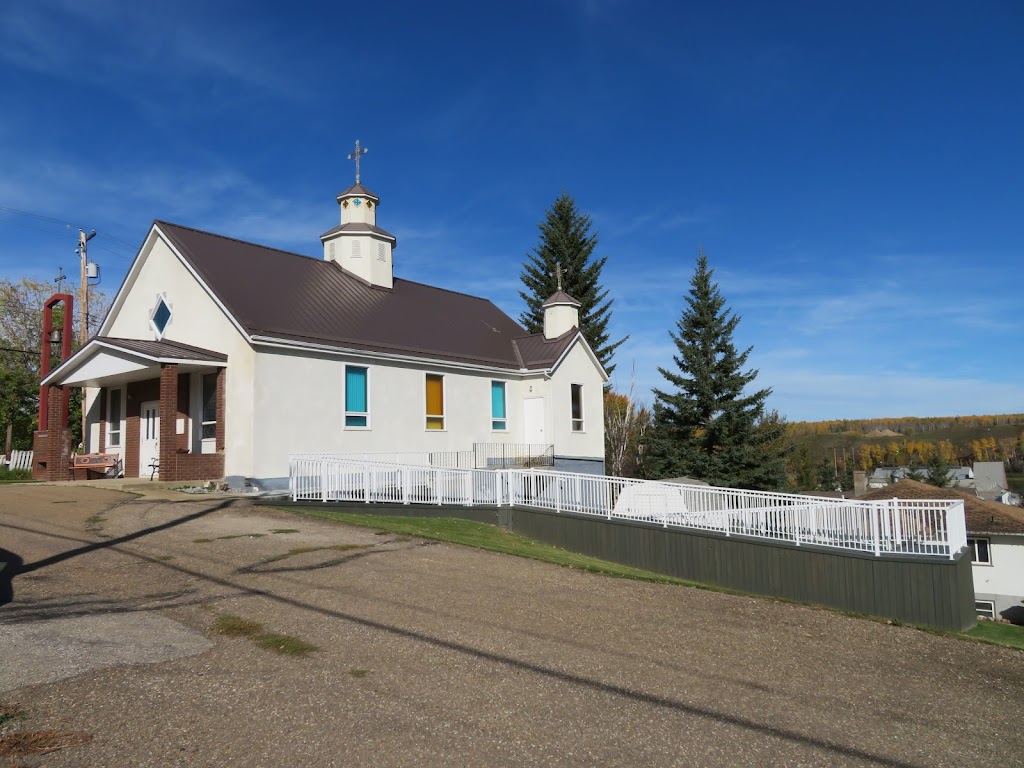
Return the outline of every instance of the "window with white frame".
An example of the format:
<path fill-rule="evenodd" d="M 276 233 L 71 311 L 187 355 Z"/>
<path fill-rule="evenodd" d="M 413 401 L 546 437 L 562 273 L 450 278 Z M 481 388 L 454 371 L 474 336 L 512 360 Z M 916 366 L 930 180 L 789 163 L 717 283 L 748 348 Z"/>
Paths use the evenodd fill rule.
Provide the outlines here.
<path fill-rule="evenodd" d="M 492 430 L 499 431 L 507 431 L 507 412 L 506 389 L 506 383 L 501 381 L 491 381 L 491 408 Z"/>
<path fill-rule="evenodd" d="M 971 551 L 972 563 L 977 564 L 991 565 L 990 544 L 989 539 L 985 538 L 968 538 L 968 545 Z"/>
<path fill-rule="evenodd" d="M 203 440 L 216 439 L 217 397 L 217 372 L 203 374 L 201 383 L 202 387 L 201 401 L 202 405 L 201 416 L 201 436 Z"/>
<path fill-rule="evenodd" d="M 445 430 L 445 422 L 444 376 L 437 374 L 425 374 L 425 406 L 426 430 Z"/>
<path fill-rule="evenodd" d="M 995 610 L 993 601 L 976 600 L 975 602 L 976 616 L 983 617 L 995 620 Z"/>
<path fill-rule="evenodd" d="M 118 388 L 109 390 L 108 397 L 107 442 L 107 446 L 113 448 L 117 448 L 121 446 L 122 403 L 122 390 Z"/>
<path fill-rule="evenodd" d="M 571 427 L 573 432 L 584 432 L 583 386 L 581 384 L 571 384 Z"/>
<path fill-rule="evenodd" d="M 368 368 L 363 366 L 345 365 L 345 374 L 344 392 L 345 412 L 344 423 L 346 428 L 369 428 L 368 379 Z"/>

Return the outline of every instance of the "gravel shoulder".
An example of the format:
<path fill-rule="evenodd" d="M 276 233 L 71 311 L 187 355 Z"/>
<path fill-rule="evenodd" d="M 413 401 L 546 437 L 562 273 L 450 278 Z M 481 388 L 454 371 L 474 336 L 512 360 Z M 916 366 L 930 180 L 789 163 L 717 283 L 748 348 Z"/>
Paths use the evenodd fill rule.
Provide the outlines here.
<path fill-rule="evenodd" d="M 486 552 L 353 528 L 251 506 L 247 501 L 164 495 L 143 499 L 97 488 L 0 486 L 0 546 L 22 558 L 24 570 L 13 579 L 13 600 L 0 608 L 0 704 L 20 705 L 29 715 L 19 727 L 91 734 L 91 743 L 21 760 L 24 765 L 68 766 L 595 765 L 958 765 L 967 762 L 1017 763 L 1024 749 L 1018 714 L 1024 706 L 1024 653 L 766 600 L 615 579 Z M 320 647 L 305 657 L 280 656 L 244 638 L 219 636 L 209 629 L 221 614 L 237 615 Z"/>

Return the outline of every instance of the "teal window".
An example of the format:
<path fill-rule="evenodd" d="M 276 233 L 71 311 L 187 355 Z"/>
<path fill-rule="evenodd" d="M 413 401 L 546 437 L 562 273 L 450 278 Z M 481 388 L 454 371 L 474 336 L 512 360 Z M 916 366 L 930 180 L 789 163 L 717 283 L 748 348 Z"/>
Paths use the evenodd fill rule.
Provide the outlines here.
<path fill-rule="evenodd" d="M 506 386 L 505 382 L 497 381 L 491 381 L 491 407 L 492 429 L 502 431 L 507 430 L 506 391 Z"/>
<path fill-rule="evenodd" d="M 368 368 L 357 366 L 345 366 L 345 426 L 355 428 L 367 428 L 369 415 L 368 404 Z"/>

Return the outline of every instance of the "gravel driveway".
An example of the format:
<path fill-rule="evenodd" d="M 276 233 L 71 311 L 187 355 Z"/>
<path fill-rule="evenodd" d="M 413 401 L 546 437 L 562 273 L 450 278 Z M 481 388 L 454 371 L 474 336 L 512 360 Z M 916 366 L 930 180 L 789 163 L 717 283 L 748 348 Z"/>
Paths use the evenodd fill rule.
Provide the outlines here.
<path fill-rule="evenodd" d="M 0 705 L 19 705 L 29 716 L 18 727 L 92 735 L 92 742 L 23 761 L 24 765 L 73 766 L 611 765 L 630 766 L 882 764 L 891 766 L 1018 765 L 1024 752 L 1024 654 L 801 607 L 674 586 L 635 583 L 475 550 L 352 528 L 251 506 L 247 501 L 177 496 L 140 498 L 95 488 L 43 486 L 0 486 L 0 547 L 22 558 L 24 570 L 13 579 L 13 600 L 0 608 Z M 232 614 L 320 647 L 305 657 L 282 656 L 246 638 L 218 635 L 209 630 L 221 614 Z"/>

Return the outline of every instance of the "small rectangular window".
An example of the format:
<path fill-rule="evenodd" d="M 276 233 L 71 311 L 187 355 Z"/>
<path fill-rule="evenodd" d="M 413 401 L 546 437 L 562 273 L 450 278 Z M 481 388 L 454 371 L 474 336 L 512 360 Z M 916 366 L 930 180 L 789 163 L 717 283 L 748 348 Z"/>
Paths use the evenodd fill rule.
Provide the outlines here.
<path fill-rule="evenodd" d="M 109 447 L 119 447 L 121 444 L 121 405 L 122 389 L 111 389 L 109 393 L 108 428 L 108 436 L 107 443 Z"/>
<path fill-rule="evenodd" d="M 983 617 L 995 620 L 995 610 L 993 601 L 986 601 L 976 600 L 975 604 L 976 610 L 976 616 Z"/>
<path fill-rule="evenodd" d="M 579 384 L 571 384 L 571 417 L 572 431 L 577 432 L 584 432 L 583 388 L 583 385 Z"/>
<path fill-rule="evenodd" d="M 217 403 L 217 373 L 210 373 L 202 375 L 202 393 L 201 432 L 202 439 L 214 439 L 216 435 Z"/>
<path fill-rule="evenodd" d="M 991 565 L 991 559 L 989 547 L 989 540 L 985 538 L 968 538 L 968 545 L 971 551 L 972 563 Z"/>
<path fill-rule="evenodd" d="M 360 366 L 345 366 L 345 426 L 349 428 L 367 428 L 369 415 L 368 404 L 368 368 Z"/>
<path fill-rule="evenodd" d="M 382 262 L 386 262 L 386 255 L 385 244 L 378 242 L 377 245 L 377 257 L 378 261 Z"/>
<path fill-rule="evenodd" d="M 445 430 L 444 400 L 444 377 L 436 374 L 426 374 L 426 430 Z"/>
<path fill-rule="evenodd" d="M 505 382 L 497 381 L 491 381 L 491 406 L 492 430 L 503 431 L 507 430 L 506 395 L 506 386 Z"/>

